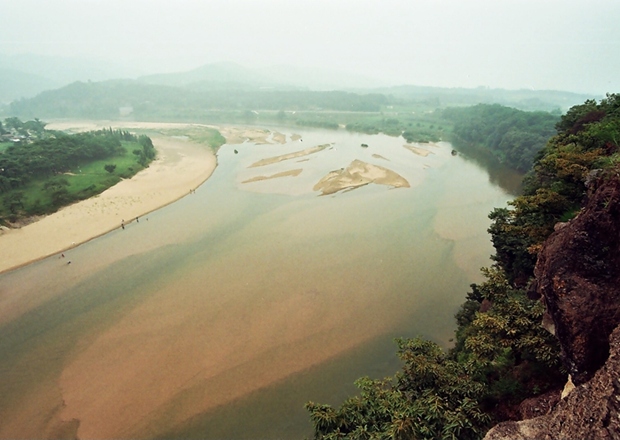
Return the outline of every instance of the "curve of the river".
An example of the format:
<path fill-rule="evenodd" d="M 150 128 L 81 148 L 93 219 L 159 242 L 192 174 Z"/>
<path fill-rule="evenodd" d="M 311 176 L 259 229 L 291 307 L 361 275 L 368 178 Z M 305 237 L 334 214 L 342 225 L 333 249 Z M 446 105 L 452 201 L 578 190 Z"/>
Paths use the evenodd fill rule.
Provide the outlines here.
<path fill-rule="evenodd" d="M 480 280 L 479 268 L 488 264 L 492 249 L 487 232 L 489 211 L 513 197 L 490 181 L 487 171 L 461 156 L 452 156 L 449 143 L 408 146 L 402 138 L 305 129 L 273 131 L 262 144 L 223 145 L 218 154 L 218 167 L 210 179 L 192 194 L 132 224 L 71 250 L 71 265 L 52 257 L 0 276 L 0 315 L 21 306 L 25 311 L 0 326 L 0 437 L 46 437 L 75 434 L 81 438 L 150 438 L 154 437 L 241 438 L 294 438 L 312 434 L 302 403 L 311 400 L 336 404 L 355 391 L 351 382 L 363 374 L 381 378 L 398 370 L 393 337 L 422 335 L 448 346 L 454 327 L 453 316 L 472 282 Z M 369 179 L 349 189 L 322 196 L 313 187 L 331 172 L 350 180 Z M 386 184 L 387 169 L 406 180 L 407 186 Z"/>

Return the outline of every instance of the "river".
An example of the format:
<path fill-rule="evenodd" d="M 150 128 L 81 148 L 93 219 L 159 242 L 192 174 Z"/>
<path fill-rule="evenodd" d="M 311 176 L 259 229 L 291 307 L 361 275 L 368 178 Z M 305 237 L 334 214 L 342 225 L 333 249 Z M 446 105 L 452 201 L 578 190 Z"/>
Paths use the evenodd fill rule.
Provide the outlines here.
<path fill-rule="evenodd" d="M 0 323 L 0 436 L 42 437 L 77 433 L 80 438 L 151 438 L 155 437 L 214 438 L 304 438 L 313 434 L 303 404 L 310 400 L 336 405 L 356 391 L 352 381 L 363 375 L 379 378 L 395 373 L 399 367 L 393 338 L 421 335 L 449 347 L 455 326 L 453 317 L 472 282 L 481 281 L 479 268 L 488 264 L 493 250 L 487 233 L 489 212 L 512 198 L 515 188 L 499 186 L 511 181 L 460 155 L 452 156 L 449 143 L 421 147 L 431 152 L 425 156 L 406 149 L 402 138 L 317 129 L 283 130 L 285 143 L 226 145 L 218 153 L 218 166 L 212 177 L 192 194 L 135 222 L 69 251 L 67 261 L 54 256 L 0 276 L 0 316 L 10 316 Z M 347 167 L 354 158 L 391 169 L 409 181 L 409 189 L 374 184 L 322 197 L 311 187 L 328 172 Z M 322 151 L 260 167 L 248 168 L 256 161 L 320 145 L 330 145 Z M 244 183 L 256 176 L 266 177 L 298 168 L 301 174 Z"/>

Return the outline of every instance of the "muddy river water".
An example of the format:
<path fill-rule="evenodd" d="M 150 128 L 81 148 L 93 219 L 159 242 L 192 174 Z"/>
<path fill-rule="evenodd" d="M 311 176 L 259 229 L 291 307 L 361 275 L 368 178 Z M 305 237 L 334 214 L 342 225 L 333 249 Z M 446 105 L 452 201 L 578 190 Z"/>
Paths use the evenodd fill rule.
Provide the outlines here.
<path fill-rule="evenodd" d="M 303 405 L 307 400 L 336 404 L 356 392 L 353 381 L 364 374 L 377 378 L 393 374 L 399 367 L 393 338 L 421 335 L 448 347 L 454 330 L 453 316 L 464 299 L 470 283 L 480 280 L 479 268 L 486 265 L 493 250 L 487 232 L 489 212 L 513 197 L 486 169 L 460 155 L 452 156 L 449 143 L 416 146 L 430 153 L 404 148 L 403 138 L 325 130 L 282 130 L 286 143 L 224 145 L 218 153 L 218 168 L 207 182 L 181 200 L 67 253 L 72 265 L 55 256 L 0 275 L 0 437 L 47 437 L 76 434 L 81 438 L 300 438 L 312 436 L 311 426 Z M 347 168 L 355 159 L 392 170 L 407 180 L 409 187 L 396 188 L 373 183 L 323 196 L 312 187 L 331 171 Z M 258 167 L 249 167 L 258 161 L 322 145 L 329 147 Z"/>

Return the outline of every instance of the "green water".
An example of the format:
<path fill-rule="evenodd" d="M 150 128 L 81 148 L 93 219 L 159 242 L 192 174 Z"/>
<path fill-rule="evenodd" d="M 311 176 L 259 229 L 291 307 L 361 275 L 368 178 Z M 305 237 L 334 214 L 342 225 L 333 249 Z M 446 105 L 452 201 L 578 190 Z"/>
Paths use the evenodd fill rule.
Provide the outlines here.
<path fill-rule="evenodd" d="M 403 139 L 320 130 L 303 130 L 301 140 L 285 144 L 223 146 L 218 155 L 218 168 L 212 177 L 193 194 L 141 220 L 70 251 L 71 266 L 54 257 L 0 276 L 0 316 L 19 309 L 0 328 L 0 434 L 7 420 L 17 418 L 42 391 L 53 401 L 64 401 L 66 408 L 47 408 L 48 413 L 79 418 L 83 411 L 82 430 L 110 405 L 97 399 L 108 392 L 125 406 L 106 416 L 125 425 L 116 435 L 130 437 L 239 438 L 302 438 L 312 433 L 303 405 L 308 400 L 337 404 L 355 391 L 353 381 L 360 376 L 383 377 L 398 370 L 393 337 L 421 335 L 448 346 L 454 330 L 453 316 L 472 282 L 480 280 L 478 269 L 489 263 L 488 211 L 512 198 L 509 190 L 497 186 L 498 179 L 471 160 L 452 155 L 448 144 L 428 148 L 434 153 L 422 158 L 403 148 Z M 390 189 L 376 184 L 322 198 L 311 187 L 330 170 L 346 167 L 354 158 L 395 170 L 410 182 L 411 188 Z M 253 161 L 327 143 L 333 146 L 320 153 L 259 168 L 247 168 Z M 303 168 L 301 175 L 245 184 L 240 182 L 257 175 L 270 175 L 293 168 Z M 35 413 L 32 425 L 48 423 L 49 415 Z M 145 403 L 138 394 L 154 393 Z"/>

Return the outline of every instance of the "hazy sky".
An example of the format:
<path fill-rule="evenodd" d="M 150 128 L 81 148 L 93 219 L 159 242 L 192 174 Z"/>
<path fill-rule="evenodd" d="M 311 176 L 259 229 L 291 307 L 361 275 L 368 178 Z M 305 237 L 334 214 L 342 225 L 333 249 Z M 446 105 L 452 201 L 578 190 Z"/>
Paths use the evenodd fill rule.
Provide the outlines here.
<path fill-rule="evenodd" d="M 0 0 L 0 54 L 29 53 L 70 56 L 82 56 L 133 64 L 145 73 L 180 71 L 217 61 L 233 61 L 249 67 L 285 64 L 307 67 L 326 67 L 353 72 L 398 83 L 455 87 L 488 87 L 552 89 L 601 94 L 620 90 L 620 0 L 265 0 Z"/>

